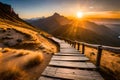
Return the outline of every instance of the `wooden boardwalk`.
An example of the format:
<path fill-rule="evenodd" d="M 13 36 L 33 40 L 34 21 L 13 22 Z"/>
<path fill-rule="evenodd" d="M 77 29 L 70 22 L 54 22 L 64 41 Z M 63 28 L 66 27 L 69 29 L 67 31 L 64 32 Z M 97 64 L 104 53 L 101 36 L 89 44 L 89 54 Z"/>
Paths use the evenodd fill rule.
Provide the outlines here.
<path fill-rule="evenodd" d="M 52 38 L 56 41 L 59 42 L 60 46 L 60 52 L 55 54 L 52 58 L 49 64 L 45 70 L 42 74 L 40 78 L 37 80 L 104 80 L 100 74 L 96 71 L 96 67 L 93 63 L 89 62 L 89 59 L 88 58 L 83 55 L 85 54 L 79 54 L 81 53 L 77 50 L 73 48 L 68 44 L 63 41 L 59 40 L 60 39 Z"/>

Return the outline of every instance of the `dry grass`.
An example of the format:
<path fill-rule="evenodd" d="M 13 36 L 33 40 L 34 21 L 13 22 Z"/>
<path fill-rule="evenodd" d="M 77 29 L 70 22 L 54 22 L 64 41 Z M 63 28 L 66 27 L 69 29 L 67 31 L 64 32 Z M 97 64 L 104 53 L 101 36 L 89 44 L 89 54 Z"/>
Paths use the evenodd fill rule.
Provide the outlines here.
<path fill-rule="evenodd" d="M 27 80 L 29 79 L 25 79 L 26 74 L 24 73 L 26 72 L 24 72 L 18 68 L 14 67 L 15 68 L 8 67 L 7 68 L 1 71 L 0 72 L 0 80 Z"/>
<path fill-rule="evenodd" d="M 10 35 L 14 38 L 9 40 L 10 43 L 6 42 L 6 44 L 8 44 L 3 46 L 5 46 L 11 47 L 9 46 L 8 45 L 9 44 L 14 44 L 14 46 L 10 46 L 13 48 L 20 49 L 27 49 L 32 50 L 30 49 L 34 50 L 33 49 L 35 50 L 37 48 L 41 50 L 47 49 L 48 50 L 52 50 L 52 52 L 56 52 L 57 50 L 56 51 L 56 46 L 51 43 L 46 39 L 42 36 L 40 35 L 36 32 L 29 29 L 24 28 L 11 25 L 7 24 L 8 25 L 10 26 L 2 25 L 0 27 L 6 29 L 4 30 L 9 30 L 5 33 Z M 10 28 L 10 30 L 7 29 Z M 10 33 L 7 32 L 10 31 Z"/>
<path fill-rule="evenodd" d="M 18 57 L 24 56 L 30 53 L 26 52 L 28 53 L 22 52 L 19 53 L 15 56 Z"/>
<path fill-rule="evenodd" d="M 0 59 L 0 66 L 1 64 L 0 69 L 0 80 L 31 80 L 36 80 L 34 79 L 33 78 L 35 78 L 37 78 L 31 75 L 31 73 L 32 71 L 33 73 L 35 68 L 36 70 L 36 67 L 40 67 L 42 65 L 38 65 L 43 61 L 43 56 L 42 56 L 43 54 L 39 51 L 31 51 L 22 49 L 18 50 L 15 51 L 15 49 L 11 49 L 8 53 L 4 54 L 3 55 Z M 37 73 L 37 75 L 41 76 L 40 75 L 40 72 L 39 71 L 41 71 L 41 69 L 37 69 L 39 70 Z M 11 53 L 14 51 L 16 53 Z M 26 78 L 30 78 L 30 79 L 26 79 Z M 32 79 L 31 78 L 31 76 L 32 76 L 32 78 Z M 24 76 L 25 75 L 27 76 Z"/>
<path fill-rule="evenodd" d="M 0 40 L 0 51 L 2 56 L 0 58 L 0 80 L 37 80 L 34 78 L 36 78 L 40 76 L 42 72 L 48 64 L 51 57 L 51 54 L 48 53 L 53 53 L 57 51 L 57 49 L 55 45 L 54 45 L 45 38 L 40 35 L 39 34 L 39 33 L 30 29 L 23 27 L 19 27 L 21 26 L 25 26 L 21 24 L 18 26 L 19 25 L 14 25 L 11 23 L 4 23 L 4 20 L 2 24 L 2 22 L 0 22 L 0 28 L 4 28 L 6 31 L 6 32 L 2 33 L 4 34 L 3 36 L 0 32 L 1 37 L 5 36 L 9 36 L 14 38 L 12 39 L 10 39 Z M 10 42 L 10 44 L 14 43 L 17 45 L 11 46 L 7 46 L 3 45 L 3 42 Z M 12 28 L 12 30 L 7 31 L 7 28 Z M 44 54 L 43 50 L 44 52 L 49 54 Z M 14 65 L 18 66 L 15 68 L 14 68 L 15 66 Z M 3 46 L 4 48 L 1 47 Z M 44 60 L 42 59 L 45 58 Z M 31 79 L 26 79 L 29 78 Z M 43 32 L 42 34 L 44 34 Z M 9 68 L 7 67 L 9 66 Z M 9 62 L 9 65 L 8 64 Z"/>
<path fill-rule="evenodd" d="M 115 79 L 118 80 L 120 79 L 120 58 L 119 54 L 116 54 L 116 53 L 105 50 L 102 50 L 101 62 L 100 63 L 101 69 L 102 69 L 111 76 L 111 77 L 109 77 L 103 74 L 107 79 L 105 80 L 110 80 L 110 78 L 113 77 L 117 78 Z M 90 47 L 85 47 L 85 55 L 94 63 L 96 63 L 97 51 L 98 50 Z"/>
<path fill-rule="evenodd" d="M 1 58 L 2 54 L 0 51 L 0 56 Z"/>
<path fill-rule="evenodd" d="M 24 66 L 25 70 L 26 69 L 32 68 L 40 64 L 43 60 L 43 59 L 42 55 L 38 55 L 40 54 L 36 55 L 28 60 L 26 64 Z"/>
<path fill-rule="evenodd" d="M 31 50 L 35 50 L 35 48 L 36 48 L 40 45 L 34 42 L 31 42 L 27 43 L 27 41 L 18 45 L 14 46 L 14 48 L 19 49 L 24 49 Z"/>
<path fill-rule="evenodd" d="M 8 48 L 4 48 L 0 51 L 3 53 L 9 52 L 11 50 Z"/>

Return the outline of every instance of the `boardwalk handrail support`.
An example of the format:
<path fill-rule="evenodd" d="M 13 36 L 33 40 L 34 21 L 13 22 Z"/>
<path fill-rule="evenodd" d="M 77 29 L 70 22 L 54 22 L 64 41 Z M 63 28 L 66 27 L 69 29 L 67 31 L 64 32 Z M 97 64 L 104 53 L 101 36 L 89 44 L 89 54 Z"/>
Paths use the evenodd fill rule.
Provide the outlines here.
<path fill-rule="evenodd" d="M 82 54 L 86 53 L 85 52 L 85 45 L 86 44 L 82 43 Z"/>
<path fill-rule="evenodd" d="M 101 47 L 103 46 L 98 46 L 98 47 L 97 51 L 98 49 L 96 60 L 96 66 L 98 70 L 100 68 L 100 64 L 102 52 L 102 48 Z"/>

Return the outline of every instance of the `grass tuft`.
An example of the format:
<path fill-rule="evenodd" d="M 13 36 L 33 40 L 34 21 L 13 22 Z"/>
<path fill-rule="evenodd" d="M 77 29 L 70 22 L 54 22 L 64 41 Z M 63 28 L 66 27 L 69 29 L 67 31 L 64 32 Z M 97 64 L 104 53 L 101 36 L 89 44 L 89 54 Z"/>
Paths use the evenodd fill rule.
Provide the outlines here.
<path fill-rule="evenodd" d="M 31 60 L 27 60 L 29 61 L 25 64 L 26 65 L 23 67 L 27 69 L 32 68 L 38 65 L 42 62 L 43 59 L 41 55 L 36 55 L 33 57 L 29 59 Z"/>
<path fill-rule="evenodd" d="M 28 54 L 30 53 L 27 53 L 21 52 L 17 54 L 16 57 L 20 57 Z"/>
<path fill-rule="evenodd" d="M 25 74 L 25 73 L 17 68 L 13 69 L 9 68 L 0 72 L 0 80 L 25 80 L 23 79 L 22 79 Z"/>
<path fill-rule="evenodd" d="M 0 51 L 3 53 L 5 53 L 9 51 L 11 49 L 7 48 L 5 48 Z"/>

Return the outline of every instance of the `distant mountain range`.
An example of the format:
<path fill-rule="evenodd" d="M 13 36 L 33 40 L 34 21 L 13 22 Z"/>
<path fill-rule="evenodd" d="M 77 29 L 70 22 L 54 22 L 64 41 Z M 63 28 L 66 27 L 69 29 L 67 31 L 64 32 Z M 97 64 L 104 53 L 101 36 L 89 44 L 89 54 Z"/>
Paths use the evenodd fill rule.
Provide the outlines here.
<path fill-rule="evenodd" d="M 107 27 L 120 34 L 120 19 L 93 19 L 89 21 L 94 22 L 97 24 L 104 25 Z"/>
<path fill-rule="evenodd" d="M 89 43 L 104 45 L 115 46 L 120 46 L 120 39 L 118 39 L 119 33 L 114 30 L 112 30 L 112 28 L 107 27 L 103 25 L 99 25 L 95 23 L 90 21 L 76 20 L 72 20 L 65 17 L 57 13 L 54 13 L 52 16 L 45 18 L 33 20 L 25 20 L 30 23 L 38 28 L 39 28 L 55 36 L 60 36 L 66 38 L 73 39 L 71 40 L 76 40 Z"/>

